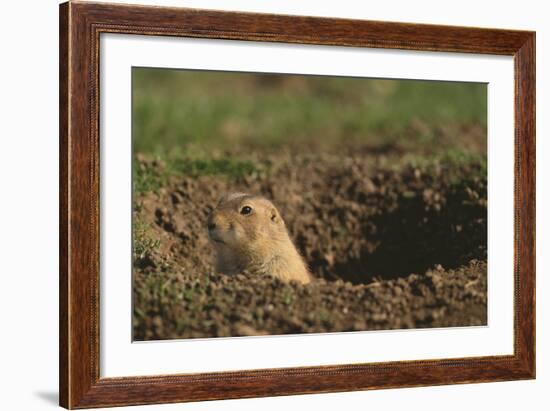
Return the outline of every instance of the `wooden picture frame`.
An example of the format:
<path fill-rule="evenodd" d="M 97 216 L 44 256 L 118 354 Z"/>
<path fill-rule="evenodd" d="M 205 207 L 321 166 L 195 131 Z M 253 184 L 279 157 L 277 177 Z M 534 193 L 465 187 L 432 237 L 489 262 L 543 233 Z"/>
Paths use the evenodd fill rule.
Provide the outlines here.
<path fill-rule="evenodd" d="M 276 15 L 197 10 L 193 9 L 71 2 L 60 5 L 60 405 L 68 409 L 268 396 L 527 379 L 535 378 L 535 32 Z M 447 52 L 478 53 L 513 56 L 515 76 L 515 128 L 514 351 L 514 355 L 451 359 L 406 361 L 363 364 L 252 370 L 144 377 L 100 378 L 99 367 L 99 100 L 99 50 L 101 33 L 110 33 L 259 41 Z"/>

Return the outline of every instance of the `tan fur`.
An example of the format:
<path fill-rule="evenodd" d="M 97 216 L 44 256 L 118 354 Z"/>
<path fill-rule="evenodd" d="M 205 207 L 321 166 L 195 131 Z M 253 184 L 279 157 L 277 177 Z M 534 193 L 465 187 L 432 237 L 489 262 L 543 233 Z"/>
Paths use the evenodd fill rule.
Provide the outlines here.
<path fill-rule="evenodd" d="M 257 274 L 267 274 L 288 282 L 293 280 L 305 284 L 311 282 L 311 276 L 302 258 L 296 249 L 289 236 L 284 222 L 275 206 L 267 199 L 242 193 L 232 193 L 222 198 L 208 218 L 209 236 L 216 253 L 216 268 L 218 272 L 230 275 L 236 274 L 245 270 Z M 250 207 L 252 211 L 244 216 L 241 212 L 244 207 Z"/>

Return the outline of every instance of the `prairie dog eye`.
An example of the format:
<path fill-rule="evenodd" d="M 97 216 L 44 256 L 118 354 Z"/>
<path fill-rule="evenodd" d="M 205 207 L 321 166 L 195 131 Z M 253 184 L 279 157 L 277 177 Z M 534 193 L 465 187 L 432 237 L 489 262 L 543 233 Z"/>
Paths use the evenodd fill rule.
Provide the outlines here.
<path fill-rule="evenodd" d="M 247 215 L 251 213 L 252 212 L 252 208 L 249 206 L 245 206 L 241 208 L 240 213 L 240 214 L 245 215 Z"/>

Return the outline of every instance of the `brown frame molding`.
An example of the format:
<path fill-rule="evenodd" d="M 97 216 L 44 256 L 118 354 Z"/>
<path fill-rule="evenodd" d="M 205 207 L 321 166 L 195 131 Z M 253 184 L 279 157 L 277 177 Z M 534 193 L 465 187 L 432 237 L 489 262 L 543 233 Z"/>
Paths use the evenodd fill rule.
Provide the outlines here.
<path fill-rule="evenodd" d="M 527 379 L 535 378 L 535 32 L 277 15 L 212 11 L 191 9 L 81 2 L 60 4 L 60 405 L 67 408 L 83 408 L 328 392 Z M 99 94 L 99 56 L 100 34 L 107 32 L 184 37 L 192 37 L 433 51 L 493 54 L 514 56 L 515 66 L 515 277 L 514 355 L 470 358 L 240 371 L 143 377 L 99 378 Z"/>

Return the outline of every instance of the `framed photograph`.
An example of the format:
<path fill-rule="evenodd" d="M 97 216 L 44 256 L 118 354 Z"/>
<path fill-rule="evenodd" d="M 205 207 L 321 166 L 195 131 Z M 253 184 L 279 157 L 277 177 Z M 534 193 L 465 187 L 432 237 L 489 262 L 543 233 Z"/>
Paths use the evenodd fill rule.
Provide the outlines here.
<path fill-rule="evenodd" d="M 535 32 L 94 3 L 78 1 L 60 5 L 60 405 L 70 409 L 527 379 L 535 378 Z"/>

